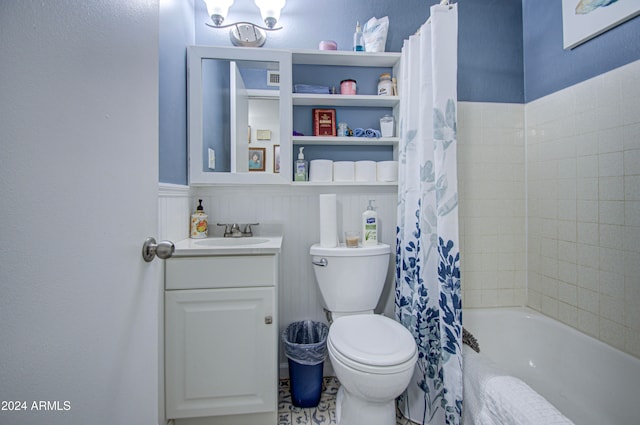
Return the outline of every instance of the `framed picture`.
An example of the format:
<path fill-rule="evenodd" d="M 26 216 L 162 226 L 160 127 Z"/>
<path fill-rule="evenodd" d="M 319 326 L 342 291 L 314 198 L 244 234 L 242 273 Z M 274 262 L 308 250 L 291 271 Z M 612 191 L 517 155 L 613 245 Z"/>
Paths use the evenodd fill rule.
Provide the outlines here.
<path fill-rule="evenodd" d="M 280 146 L 281 145 L 277 144 L 273 146 L 273 172 L 276 173 L 280 173 Z"/>
<path fill-rule="evenodd" d="M 265 156 L 266 148 L 255 148 L 251 147 L 247 150 L 249 150 L 249 159 L 248 157 L 249 164 L 249 168 L 248 166 L 249 171 L 265 171 Z"/>
<path fill-rule="evenodd" d="M 632 0 L 562 0 L 563 32 L 564 49 L 571 49 L 640 14 L 640 2 Z"/>
<path fill-rule="evenodd" d="M 265 141 L 271 140 L 271 130 L 265 129 L 258 129 L 256 132 L 257 137 L 256 135 L 257 140 L 260 140 Z"/>

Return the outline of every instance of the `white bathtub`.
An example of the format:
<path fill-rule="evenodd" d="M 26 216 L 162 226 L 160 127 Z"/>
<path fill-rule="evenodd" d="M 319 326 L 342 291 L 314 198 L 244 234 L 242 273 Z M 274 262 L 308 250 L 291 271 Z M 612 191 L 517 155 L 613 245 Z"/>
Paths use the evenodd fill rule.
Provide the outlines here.
<path fill-rule="evenodd" d="M 640 424 L 640 360 L 601 342 L 557 321 L 527 308 L 499 308 L 495 309 L 464 309 L 463 314 L 463 324 L 478 340 L 482 354 L 486 355 L 508 373 L 521 379 L 543 396 L 577 425 L 629 425 Z"/>

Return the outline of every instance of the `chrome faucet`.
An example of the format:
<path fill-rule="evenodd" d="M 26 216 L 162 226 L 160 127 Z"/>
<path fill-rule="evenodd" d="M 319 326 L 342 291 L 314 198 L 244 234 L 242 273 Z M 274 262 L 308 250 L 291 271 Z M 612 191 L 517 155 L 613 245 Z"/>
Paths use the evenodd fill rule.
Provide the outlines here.
<path fill-rule="evenodd" d="M 237 238 L 244 237 L 252 237 L 253 235 L 251 226 L 259 225 L 259 223 L 252 223 L 243 225 L 243 230 L 240 230 L 240 225 L 236 223 L 232 224 L 225 224 L 217 223 L 218 226 L 225 226 L 223 237 L 229 237 Z"/>

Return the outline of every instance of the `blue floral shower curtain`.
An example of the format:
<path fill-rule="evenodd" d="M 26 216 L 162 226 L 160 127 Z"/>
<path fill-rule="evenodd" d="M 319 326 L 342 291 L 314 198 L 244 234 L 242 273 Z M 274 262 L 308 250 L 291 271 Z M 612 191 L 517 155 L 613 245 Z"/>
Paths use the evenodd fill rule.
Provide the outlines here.
<path fill-rule="evenodd" d="M 425 23 L 418 34 L 405 41 L 402 52 L 401 66 L 402 72 L 401 100 L 402 120 L 400 124 L 398 210 L 396 261 L 396 286 L 395 307 L 398 320 L 413 333 L 419 349 L 419 358 L 413 378 L 401 400 L 401 407 L 405 416 L 420 424 L 460 424 L 462 408 L 462 310 L 460 290 L 456 148 L 457 94 L 457 5 L 432 5 L 430 20 Z"/>

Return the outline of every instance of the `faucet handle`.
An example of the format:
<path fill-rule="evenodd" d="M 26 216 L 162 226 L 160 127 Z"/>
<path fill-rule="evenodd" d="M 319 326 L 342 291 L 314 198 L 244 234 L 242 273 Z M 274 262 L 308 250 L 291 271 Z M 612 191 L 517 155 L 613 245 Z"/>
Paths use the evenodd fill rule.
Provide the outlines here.
<path fill-rule="evenodd" d="M 256 226 L 260 224 L 258 223 L 250 223 L 244 225 L 244 229 L 243 232 L 245 235 L 252 236 L 252 230 L 251 226 Z"/>
<path fill-rule="evenodd" d="M 224 232 L 223 237 L 228 237 L 232 235 L 234 231 L 238 231 L 238 230 L 237 224 L 233 224 L 217 223 L 217 227 L 218 226 L 224 227 Z"/>

